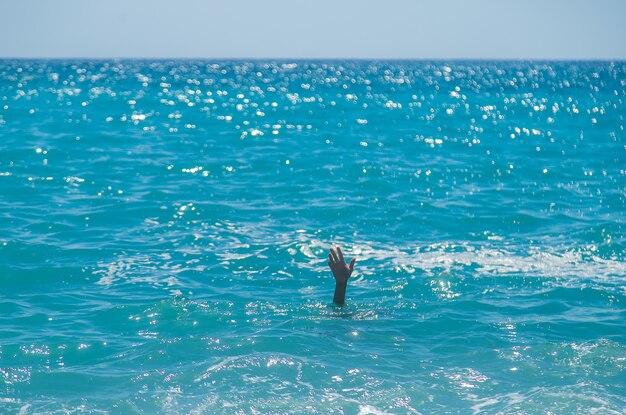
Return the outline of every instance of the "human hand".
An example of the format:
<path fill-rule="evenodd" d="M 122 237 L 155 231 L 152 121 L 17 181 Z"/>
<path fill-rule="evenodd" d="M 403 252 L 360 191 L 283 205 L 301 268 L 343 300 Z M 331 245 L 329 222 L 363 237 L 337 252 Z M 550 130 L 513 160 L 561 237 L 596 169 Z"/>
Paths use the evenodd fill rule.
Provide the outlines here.
<path fill-rule="evenodd" d="M 356 259 L 354 258 L 351 260 L 349 266 L 346 263 L 344 259 L 343 253 L 340 247 L 337 247 L 337 252 L 331 247 L 329 255 L 329 260 L 328 264 L 332 271 L 337 284 L 346 285 L 349 278 L 353 272 Z"/>

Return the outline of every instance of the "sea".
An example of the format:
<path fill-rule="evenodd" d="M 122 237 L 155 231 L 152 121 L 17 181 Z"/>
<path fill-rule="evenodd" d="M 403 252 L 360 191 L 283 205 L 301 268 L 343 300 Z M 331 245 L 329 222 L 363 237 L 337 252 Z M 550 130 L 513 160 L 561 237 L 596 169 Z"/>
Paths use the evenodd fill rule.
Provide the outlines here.
<path fill-rule="evenodd" d="M 0 414 L 626 414 L 626 62 L 268 60 L 18 60 L 0 59 Z M 356 263 L 343 308 L 332 303 L 335 282 L 328 266 L 328 249 L 338 246 Z"/>

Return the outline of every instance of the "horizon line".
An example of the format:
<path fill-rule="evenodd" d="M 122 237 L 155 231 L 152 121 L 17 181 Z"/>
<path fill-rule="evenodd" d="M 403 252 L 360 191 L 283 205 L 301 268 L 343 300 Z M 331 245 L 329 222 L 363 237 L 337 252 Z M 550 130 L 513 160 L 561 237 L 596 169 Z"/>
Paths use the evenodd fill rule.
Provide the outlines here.
<path fill-rule="evenodd" d="M 8 56 L 0 56 L 0 61 L 5 60 L 86 60 L 103 61 L 107 60 L 118 61 L 128 60 L 137 61 L 180 61 L 185 60 L 214 61 L 329 61 L 397 61 L 430 62 L 434 61 L 471 62 L 582 62 L 626 62 L 626 57 L 622 58 L 532 58 L 525 57 L 519 58 L 457 58 L 422 58 L 388 57 L 384 58 L 366 57 L 251 57 L 116 57 L 60 56 L 50 57 L 20 56 L 16 57 Z"/>

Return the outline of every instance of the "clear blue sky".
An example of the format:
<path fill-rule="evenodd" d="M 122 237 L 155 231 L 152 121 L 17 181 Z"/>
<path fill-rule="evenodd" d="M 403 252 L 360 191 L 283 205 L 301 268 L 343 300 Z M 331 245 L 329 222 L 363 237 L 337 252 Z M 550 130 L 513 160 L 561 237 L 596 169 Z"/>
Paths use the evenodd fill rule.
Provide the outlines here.
<path fill-rule="evenodd" d="M 124 57 L 147 58 L 151 57 L 254 58 L 393 58 L 428 59 L 626 59 L 626 0 L 443 0 L 437 1 L 407 0 L 224 0 L 220 1 L 202 0 L 0 0 L 0 57 Z"/>

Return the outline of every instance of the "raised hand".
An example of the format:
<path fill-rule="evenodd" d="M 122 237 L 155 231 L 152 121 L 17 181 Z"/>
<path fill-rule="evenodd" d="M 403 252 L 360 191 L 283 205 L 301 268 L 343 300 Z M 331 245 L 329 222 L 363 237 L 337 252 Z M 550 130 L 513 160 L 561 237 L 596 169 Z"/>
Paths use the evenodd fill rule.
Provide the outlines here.
<path fill-rule="evenodd" d="M 332 247 L 330 250 L 328 264 L 332 271 L 336 282 L 335 292 L 333 301 L 339 305 L 343 305 L 345 302 L 345 296 L 348 280 L 353 272 L 356 259 L 354 258 L 351 260 L 349 266 L 347 265 L 340 247 L 337 247 L 337 252 Z"/>

